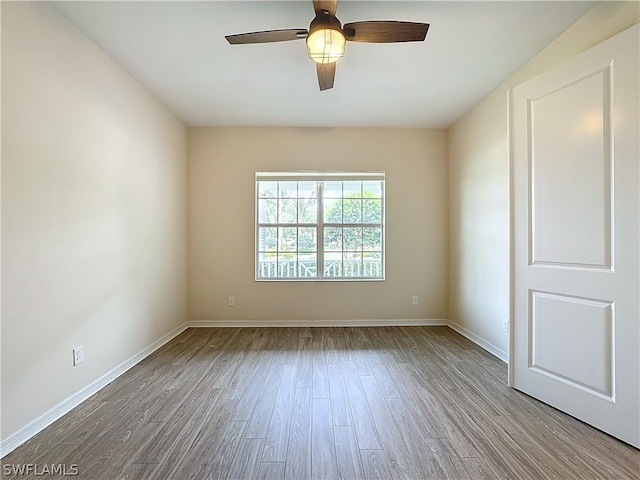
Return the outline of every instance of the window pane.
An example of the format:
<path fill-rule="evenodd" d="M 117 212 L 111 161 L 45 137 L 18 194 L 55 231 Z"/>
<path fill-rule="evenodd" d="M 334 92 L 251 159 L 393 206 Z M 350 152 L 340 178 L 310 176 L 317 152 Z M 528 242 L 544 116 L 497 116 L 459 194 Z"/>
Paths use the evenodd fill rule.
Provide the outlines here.
<path fill-rule="evenodd" d="M 346 198 L 361 198 L 362 186 L 362 182 L 358 181 L 345 181 L 343 184 L 343 196 Z"/>
<path fill-rule="evenodd" d="M 363 196 L 366 197 L 377 198 L 381 198 L 382 194 L 382 181 L 364 181 L 363 184 Z"/>
<path fill-rule="evenodd" d="M 279 184 L 279 198 L 297 198 L 297 181 L 280 181 Z"/>
<path fill-rule="evenodd" d="M 363 253 L 363 276 L 376 278 L 382 277 L 382 254 L 378 252 L 379 253 Z"/>
<path fill-rule="evenodd" d="M 362 227 L 344 227 L 343 232 L 343 240 L 344 250 L 352 252 L 357 250 L 358 252 L 362 250 Z"/>
<path fill-rule="evenodd" d="M 282 278 L 297 278 L 297 255 L 294 253 L 278 253 L 278 276 Z"/>
<path fill-rule="evenodd" d="M 293 199 L 278 199 L 279 211 L 279 223 L 297 223 L 297 200 Z"/>
<path fill-rule="evenodd" d="M 342 277 L 342 253 L 328 253 L 324 255 L 324 268 L 323 272 L 325 277 L 330 278 L 338 278 Z"/>
<path fill-rule="evenodd" d="M 258 188 L 258 196 L 261 198 L 277 198 L 278 185 L 276 184 L 279 182 L 271 181 L 262 181 L 257 183 L 259 184 Z"/>
<path fill-rule="evenodd" d="M 325 198 L 323 203 L 324 209 L 324 223 L 342 223 L 342 200 L 328 199 Z"/>
<path fill-rule="evenodd" d="M 382 219 L 382 213 L 381 200 L 377 199 L 363 199 L 363 223 L 373 224 L 376 223 L 381 223 Z"/>
<path fill-rule="evenodd" d="M 329 182 L 324 182 L 324 186 L 323 193 L 324 198 L 341 198 L 343 194 L 342 193 L 342 181 L 327 181 Z"/>
<path fill-rule="evenodd" d="M 298 223 L 310 223 L 317 224 L 317 199 L 299 199 L 298 202 Z"/>
<path fill-rule="evenodd" d="M 277 278 L 277 254 L 271 253 L 261 253 L 258 257 L 258 278 Z"/>
<path fill-rule="evenodd" d="M 313 252 L 317 251 L 317 247 L 316 228 L 307 227 L 305 228 L 298 228 L 298 250 L 301 252 Z"/>
<path fill-rule="evenodd" d="M 317 198 L 317 182 L 313 181 L 302 181 L 298 183 L 298 198 L 305 199 Z"/>
<path fill-rule="evenodd" d="M 345 254 L 345 258 L 343 260 L 343 277 L 362 277 L 362 254 L 354 254 L 348 253 L 350 254 Z"/>
<path fill-rule="evenodd" d="M 382 251 L 382 227 L 364 227 L 363 230 L 363 249 L 371 251 Z"/>
<path fill-rule="evenodd" d="M 296 251 L 297 247 L 297 227 L 279 227 L 279 240 L 278 251 Z"/>
<path fill-rule="evenodd" d="M 259 227 L 258 248 L 259 252 L 272 251 L 277 251 L 277 228 L 273 227 Z"/>
<path fill-rule="evenodd" d="M 324 243 L 324 251 L 342 251 L 342 227 L 324 227 L 324 235 L 323 239 Z"/>
<path fill-rule="evenodd" d="M 358 198 L 359 199 L 347 199 L 343 200 L 343 223 L 362 223 L 362 200 Z"/>
<path fill-rule="evenodd" d="M 260 199 L 258 202 L 258 219 L 259 223 L 277 223 L 277 200 L 273 199 Z"/>
<path fill-rule="evenodd" d="M 298 276 L 304 278 L 313 278 L 317 277 L 317 257 L 315 253 L 313 254 L 300 254 L 298 257 Z"/>

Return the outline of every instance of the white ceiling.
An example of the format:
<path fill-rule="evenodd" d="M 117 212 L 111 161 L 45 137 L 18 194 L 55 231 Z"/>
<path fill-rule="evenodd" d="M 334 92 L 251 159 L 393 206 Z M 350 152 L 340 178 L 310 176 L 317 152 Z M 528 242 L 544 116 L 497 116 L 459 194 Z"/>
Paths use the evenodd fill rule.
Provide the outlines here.
<path fill-rule="evenodd" d="M 314 62 L 308 58 L 304 40 L 267 44 L 230 46 L 223 35 L 271 29 L 307 28 L 314 15 L 312 1 L 236 1 L 113 2 L 109 1 L 55 2 L 60 10 L 189 126 L 312 126 L 409 127 L 442 128 L 451 124 L 584 14 L 595 2 L 565 1 L 464 2 L 460 1 L 339 1 L 336 15 L 343 23 L 365 20 L 399 20 L 425 22 L 431 25 L 425 42 L 388 44 L 348 43 L 344 58 L 338 62 L 334 89 L 321 92 L 318 88 Z"/>

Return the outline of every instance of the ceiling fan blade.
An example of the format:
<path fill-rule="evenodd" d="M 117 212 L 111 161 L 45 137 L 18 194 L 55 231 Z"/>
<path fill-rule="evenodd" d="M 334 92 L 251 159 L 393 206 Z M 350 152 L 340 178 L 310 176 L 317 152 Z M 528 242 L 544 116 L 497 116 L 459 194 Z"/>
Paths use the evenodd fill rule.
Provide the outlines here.
<path fill-rule="evenodd" d="M 325 64 L 317 63 L 317 73 L 319 86 L 321 91 L 333 88 L 336 69 L 336 62 Z"/>
<path fill-rule="evenodd" d="M 364 21 L 349 23 L 344 25 L 343 30 L 348 41 L 378 43 L 424 41 L 430 24 L 422 23 L 398 21 Z"/>
<path fill-rule="evenodd" d="M 307 29 L 284 29 L 282 30 L 273 30 L 230 35 L 224 36 L 231 45 L 241 44 L 247 44 L 264 43 L 288 41 L 306 38 L 308 34 Z"/>
<path fill-rule="evenodd" d="M 314 9 L 317 15 L 319 11 L 324 10 L 328 11 L 331 16 L 335 16 L 337 7 L 337 0 L 313 0 Z"/>

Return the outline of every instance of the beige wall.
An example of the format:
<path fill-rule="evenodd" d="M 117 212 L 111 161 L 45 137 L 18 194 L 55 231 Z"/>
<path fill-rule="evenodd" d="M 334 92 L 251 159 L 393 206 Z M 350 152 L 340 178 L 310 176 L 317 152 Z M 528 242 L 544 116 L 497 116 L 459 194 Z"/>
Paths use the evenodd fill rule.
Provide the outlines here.
<path fill-rule="evenodd" d="M 142 87 L 47 4 L 2 2 L 2 435 L 4 439 L 186 321 L 186 129 Z M 84 345 L 85 363 L 72 367 L 72 347 Z"/>
<path fill-rule="evenodd" d="M 634 24 L 640 16 L 640 2 L 601 2 L 589 12 L 452 126 L 449 132 L 449 204 L 450 246 L 449 313 L 451 320 L 503 352 L 508 352 L 508 334 L 502 331 L 502 321 L 509 316 L 509 246 L 507 104 L 507 90 L 597 44 Z"/>
<path fill-rule="evenodd" d="M 189 130 L 188 203 L 189 249 L 189 319 L 195 320 L 317 320 L 447 318 L 447 132 L 414 129 L 208 128 Z M 379 282 L 254 282 L 254 176 L 256 171 L 275 171 L 279 170 L 382 170 L 386 172 L 386 281 Z M 227 296 L 235 297 L 236 307 L 227 307 Z M 411 306 L 411 295 L 419 295 L 419 306 Z"/>

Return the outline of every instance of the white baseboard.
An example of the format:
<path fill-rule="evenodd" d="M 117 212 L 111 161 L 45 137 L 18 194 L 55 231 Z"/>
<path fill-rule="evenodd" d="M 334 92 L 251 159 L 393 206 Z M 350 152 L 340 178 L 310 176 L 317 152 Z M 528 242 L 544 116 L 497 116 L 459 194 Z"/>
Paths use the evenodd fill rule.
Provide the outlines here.
<path fill-rule="evenodd" d="M 189 327 L 184 323 L 156 341 L 152 344 L 118 365 L 90 384 L 61 402 L 8 437 L 0 442 L 0 458 L 2 458 L 30 439 L 45 428 L 77 406 L 155 351 L 184 331 Z"/>
<path fill-rule="evenodd" d="M 445 326 L 449 324 L 448 320 L 444 319 L 350 319 L 348 320 L 194 320 L 186 322 L 189 327 L 234 327 L 238 328 L 243 327 L 317 327 L 340 326 L 344 327 L 387 326 Z"/>
<path fill-rule="evenodd" d="M 189 321 L 179 326 L 79 391 L 61 402 L 8 437 L 0 441 L 0 458 L 2 458 L 27 441 L 38 433 L 141 361 L 152 353 L 190 327 L 311 327 L 344 326 L 362 327 L 367 326 L 448 326 L 503 361 L 508 363 L 508 354 L 463 327 L 445 319 L 366 319 L 356 320 L 349 320 L 200 320 Z"/>
<path fill-rule="evenodd" d="M 449 320 L 448 326 L 485 350 L 498 358 L 504 362 L 508 364 L 508 353 L 500 349 L 489 342 L 480 337 L 463 327 Z"/>

